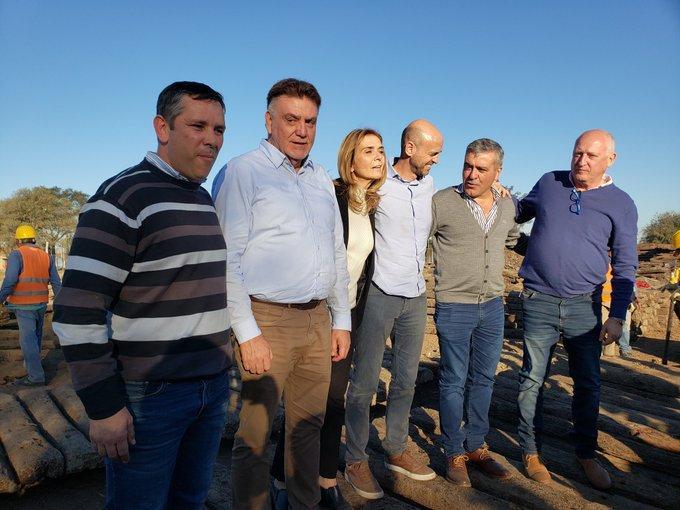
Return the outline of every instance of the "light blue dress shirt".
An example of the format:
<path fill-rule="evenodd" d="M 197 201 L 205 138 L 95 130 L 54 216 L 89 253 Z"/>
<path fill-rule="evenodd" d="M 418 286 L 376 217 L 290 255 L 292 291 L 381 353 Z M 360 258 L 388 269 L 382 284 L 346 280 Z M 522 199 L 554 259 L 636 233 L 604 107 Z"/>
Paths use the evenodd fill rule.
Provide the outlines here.
<path fill-rule="evenodd" d="M 428 174 L 420 180 L 406 181 L 389 166 L 387 179 L 379 191 L 381 198 L 375 216 L 375 266 L 373 281 L 385 294 L 410 298 L 422 295 L 426 291 L 423 273 L 426 251 L 432 220 L 432 198 L 435 190 L 433 178 Z"/>
<path fill-rule="evenodd" d="M 327 298 L 334 329 L 351 330 L 351 318 L 348 296 L 349 279 L 341 220 L 332 181 L 324 169 L 307 159 L 297 173 L 286 156 L 264 139 L 258 148 L 229 161 L 215 178 L 212 194 L 227 244 L 227 290 L 228 310 L 231 326 L 240 344 L 262 334 L 253 315 L 249 295 L 264 301 L 284 303 L 302 303 Z"/>

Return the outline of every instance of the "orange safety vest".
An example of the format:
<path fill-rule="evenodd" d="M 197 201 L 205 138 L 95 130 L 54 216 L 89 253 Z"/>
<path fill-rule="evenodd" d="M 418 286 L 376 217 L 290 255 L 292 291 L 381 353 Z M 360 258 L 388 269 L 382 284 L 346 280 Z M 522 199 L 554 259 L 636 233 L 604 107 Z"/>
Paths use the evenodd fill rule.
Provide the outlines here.
<path fill-rule="evenodd" d="M 602 286 L 602 295 L 601 297 L 602 303 L 608 306 L 611 304 L 611 300 L 612 286 L 611 282 L 612 278 L 612 269 L 610 265 L 605 277 L 606 279 Z"/>
<path fill-rule="evenodd" d="M 17 248 L 22 258 L 22 263 L 23 267 L 13 291 L 13 292 L 8 298 L 8 303 L 19 305 L 48 303 L 48 291 L 50 260 L 49 255 L 43 250 L 34 246 L 24 244 Z"/>

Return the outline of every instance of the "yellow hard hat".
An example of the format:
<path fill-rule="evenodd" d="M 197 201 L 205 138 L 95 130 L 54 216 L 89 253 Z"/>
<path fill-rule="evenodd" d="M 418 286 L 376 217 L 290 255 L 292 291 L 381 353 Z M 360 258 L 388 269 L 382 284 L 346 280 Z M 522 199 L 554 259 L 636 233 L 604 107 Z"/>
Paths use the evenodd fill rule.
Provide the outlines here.
<path fill-rule="evenodd" d="M 674 249 L 680 249 L 680 230 L 677 230 L 674 234 L 672 240 L 672 242 Z"/>
<path fill-rule="evenodd" d="M 28 225 L 20 225 L 16 230 L 15 237 L 17 240 L 34 239 L 36 238 L 36 231 L 32 226 Z"/>

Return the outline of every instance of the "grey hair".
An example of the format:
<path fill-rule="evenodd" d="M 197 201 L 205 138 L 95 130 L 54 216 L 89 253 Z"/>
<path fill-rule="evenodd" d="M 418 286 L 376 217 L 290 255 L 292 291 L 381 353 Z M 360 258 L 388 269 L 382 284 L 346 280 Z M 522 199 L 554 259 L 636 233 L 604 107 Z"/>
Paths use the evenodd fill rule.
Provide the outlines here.
<path fill-rule="evenodd" d="M 497 163 L 502 167 L 504 155 L 504 150 L 498 142 L 488 138 L 482 138 L 475 140 L 468 145 L 466 149 L 466 154 L 471 153 L 476 155 L 481 153 L 496 152 Z"/>

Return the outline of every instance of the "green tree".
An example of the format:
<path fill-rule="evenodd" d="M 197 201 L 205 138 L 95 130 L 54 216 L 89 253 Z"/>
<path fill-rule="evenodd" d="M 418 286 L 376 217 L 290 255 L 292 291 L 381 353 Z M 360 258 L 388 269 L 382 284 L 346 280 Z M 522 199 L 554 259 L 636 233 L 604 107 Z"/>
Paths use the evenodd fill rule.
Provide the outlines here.
<path fill-rule="evenodd" d="M 43 246 L 46 242 L 51 246 L 62 245 L 65 249 L 69 248 L 70 242 L 75 229 L 79 212 L 88 198 L 86 194 L 80 191 L 55 187 L 49 188 L 40 186 L 32 188 L 23 188 L 18 190 L 10 197 L 0 201 L 0 249 L 6 254 L 14 248 L 14 231 L 19 224 L 29 224 L 36 229 L 37 237 L 36 241 Z"/>
<path fill-rule="evenodd" d="M 654 243 L 661 243 L 666 244 L 671 243 L 674 232 L 680 229 L 680 212 L 668 211 L 654 216 L 648 225 L 645 226 L 642 232 L 642 238 L 643 242 Z"/>

